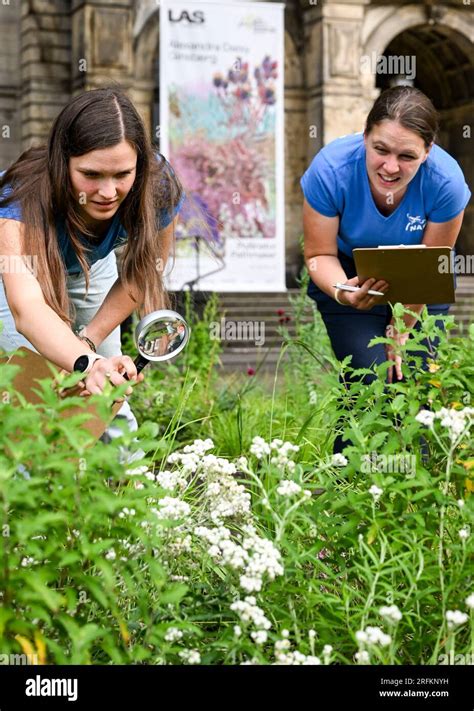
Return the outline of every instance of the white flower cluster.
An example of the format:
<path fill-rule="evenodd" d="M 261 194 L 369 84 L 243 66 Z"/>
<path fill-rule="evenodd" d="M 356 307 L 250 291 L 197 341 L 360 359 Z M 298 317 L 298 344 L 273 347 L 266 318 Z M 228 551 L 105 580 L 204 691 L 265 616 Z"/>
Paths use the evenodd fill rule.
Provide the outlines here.
<path fill-rule="evenodd" d="M 468 614 L 462 612 L 458 610 L 448 610 L 446 613 L 446 619 L 448 624 L 448 628 L 452 629 L 465 623 L 469 618 Z"/>
<path fill-rule="evenodd" d="M 208 500 L 210 508 L 210 516 L 213 522 L 217 524 L 221 523 L 223 518 L 233 516 L 247 516 L 250 512 L 250 507 L 251 499 L 250 494 L 246 492 L 244 487 L 240 485 L 230 476 L 224 476 L 218 481 L 209 482 L 205 494 Z"/>
<path fill-rule="evenodd" d="M 443 407 L 438 411 L 434 412 L 427 410 L 422 410 L 417 414 L 415 419 L 422 424 L 432 428 L 436 419 L 439 419 L 441 426 L 447 428 L 451 440 L 455 441 L 468 431 L 474 422 L 474 407 L 466 407 L 462 409 L 448 408 Z"/>
<path fill-rule="evenodd" d="M 349 463 L 346 457 L 340 453 L 335 453 L 337 454 L 333 454 L 332 458 L 331 463 L 334 466 L 345 466 Z"/>
<path fill-rule="evenodd" d="M 175 627 L 170 627 L 167 631 L 164 637 L 164 638 L 167 642 L 171 642 L 171 643 L 179 640 L 183 638 L 183 632 L 177 628 Z"/>
<path fill-rule="evenodd" d="M 197 439 L 190 445 L 186 445 L 182 451 L 174 452 L 168 456 L 167 461 L 172 464 L 176 464 L 180 465 L 182 472 L 184 476 L 191 473 L 195 473 L 207 451 L 213 448 L 215 443 L 209 438 L 205 440 Z"/>
<path fill-rule="evenodd" d="M 289 634 L 289 630 L 282 630 L 281 635 L 283 639 L 275 641 L 274 652 L 276 661 L 274 665 L 321 665 L 321 659 L 314 655 L 314 640 L 316 636 L 315 630 L 309 630 L 308 635 L 310 642 L 312 654 L 307 656 L 299 651 L 291 651 L 291 644 L 288 638 Z M 324 664 L 330 664 L 330 656 L 333 650 L 332 645 L 325 645 L 323 650 Z"/>
<path fill-rule="evenodd" d="M 470 609 L 474 609 L 474 593 L 472 593 L 466 598 L 465 603 Z"/>
<path fill-rule="evenodd" d="M 415 419 L 420 423 L 425 426 L 432 427 L 435 419 L 435 413 L 429 410 L 423 409 L 416 415 Z"/>
<path fill-rule="evenodd" d="M 466 526 L 465 526 L 458 531 L 458 534 L 461 540 L 467 540 L 470 536 L 470 529 Z"/>
<path fill-rule="evenodd" d="M 168 491 L 173 491 L 178 488 L 182 491 L 186 486 L 186 480 L 179 471 L 172 472 L 167 470 L 158 473 L 154 478 L 157 484 L 162 488 Z"/>
<path fill-rule="evenodd" d="M 378 644 L 382 647 L 388 646 L 391 642 L 391 636 L 383 632 L 380 628 L 376 627 L 367 626 L 365 630 L 360 630 L 356 632 L 356 638 L 360 646 L 366 644 L 371 645 L 376 645 Z"/>
<path fill-rule="evenodd" d="M 268 633 L 264 630 L 257 630 L 251 632 L 251 637 L 257 645 L 259 645 L 263 644 L 267 641 L 268 635 Z"/>
<path fill-rule="evenodd" d="M 253 438 L 250 448 L 250 453 L 254 455 L 257 459 L 262 459 L 264 456 L 273 455 L 270 460 L 271 463 L 281 467 L 286 467 L 289 471 L 293 471 L 296 465 L 290 458 L 291 453 L 299 451 L 300 447 L 289 442 L 284 442 L 280 439 L 273 439 L 271 443 L 267 443 L 262 437 L 257 436 Z"/>
<path fill-rule="evenodd" d="M 355 659 L 358 664 L 369 664 L 370 662 L 370 656 L 367 650 L 362 650 L 354 654 Z"/>
<path fill-rule="evenodd" d="M 234 570 L 237 570 L 245 567 L 249 557 L 245 549 L 240 545 L 231 540 L 231 533 L 229 529 L 222 525 L 212 529 L 203 526 L 199 526 L 194 529 L 194 534 L 199 537 L 204 538 L 207 542 L 211 544 L 208 550 L 209 555 L 215 560 L 223 565 L 227 566 Z"/>
<path fill-rule="evenodd" d="M 194 533 L 211 544 L 207 551 L 215 561 L 234 570 L 243 570 L 240 580 L 240 586 L 248 592 L 258 591 L 262 589 L 263 579 L 266 574 L 272 581 L 277 575 L 283 575 L 283 568 L 280 562 L 281 555 L 270 540 L 258 536 L 253 526 L 244 526 L 244 536 L 240 545 L 231 539 L 231 533 L 229 529 L 222 525 L 216 528 L 211 529 L 201 526 L 195 528 Z"/>
<path fill-rule="evenodd" d="M 211 439 L 205 440 L 195 440 L 192 445 L 188 445 L 180 452 L 175 452 L 168 457 L 168 462 L 176 464 L 181 468 L 178 472 L 162 472 L 157 475 L 157 481 L 164 489 L 173 489 L 177 487 L 184 489 L 186 485 L 186 476 L 190 474 L 197 474 L 199 478 L 207 483 L 205 498 L 209 508 L 208 512 L 211 519 L 218 526 L 224 518 L 234 516 L 248 516 L 250 512 L 250 506 L 251 498 L 242 485 L 238 484 L 234 477 L 238 470 L 234 463 L 211 454 L 206 454 L 214 445 Z"/>
<path fill-rule="evenodd" d="M 189 516 L 191 512 L 189 504 L 177 498 L 167 496 L 157 501 L 158 503 L 159 509 L 155 508 L 151 508 L 151 512 L 155 514 L 159 519 L 178 520 L 183 519 Z"/>
<path fill-rule="evenodd" d="M 302 491 L 302 487 L 297 483 L 291 480 L 281 480 L 279 485 L 277 488 L 277 493 L 282 496 L 292 496 L 298 494 Z"/>
<path fill-rule="evenodd" d="M 390 622 L 395 623 L 402 619 L 402 614 L 398 607 L 394 605 L 384 606 L 380 607 L 379 614 Z"/>
<path fill-rule="evenodd" d="M 127 516 L 132 516 L 132 517 L 136 515 L 136 512 L 134 508 L 130 509 L 126 507 L 124 507 L 119 514 L 118 513 L 119 518 L 124 518 Z"/>
<path fill-rule="evenodd" d="M 21 561 L 21 566 L 24 567 L 28 567 L 28 566 L 36 564 L 37 562 L 34 558 L 30 556 L 25 556 L 27 557 L 23 557 Z"/>
<path fill-rule="evenodd" d="M 214 444 L 212 439 L 208 438 L 205 440 L 197 439 L 193 441 L 192 445 L 186 445 L 183 449 L 183 453 L 192 453 L 198 455 L 199 457 L 203 457 L 207 451 L 214 448 Z"/>
<path fill-rule="evenodd" d="M 219 492 L 222 496 L 217 495 L 217 486 L 211 487 L 207 493 L 213 505 L 214 517 L 216 521 L 221 517 L 249 511 L 250 496 L 245 493 L 245 489 L 237 484 L 233 478 L 237 471 L 236 465 L 226 459 L 218 457 L 212 454 L 205 453 L 215 445 L 210 438 L 205 440 L 195 440 L 192 445 L 188 445 L 181 450 L 173 453 L 166 458 L 169 463 L 178 465 L 180 469 L 178 472 L 163 472 L 157 475 L 156 480 L 165 489 L 172 490 L 178 487 L 183 490 L 186 486 L 186 476 L 197 473 L 200 479 L 211 482 L 217 478 L 220 487 Z M 248 505 L 244 500 L 248 498 Z"/>
<path fill-rule="evenodd" d="M 369 492 L 373 497 L 375 502 L 377 502 L 383 493 L 383 489 L 382 489 L 378 487 L 374 484 L 369 488 Z"/>
<path fill-rule="evenodd" d="M 319 657 L 312 655 L 306 655 L 298 651 L 287 651 L 287 652 L 275 650 L 275 656 L 276 660 L 275 665 L 321 665 L 321 661 Z"/>
<path fill-rule="evenodd" d="M 264 575 L 268 576 L 270 580 L 274 580 L 276 576 L 282 575 L 284 571 L 281 561 L 281 554 L 269 539 L 263 538 L 258 536 L 254 527 L 249 524 L 243 528 L 246 536 L 243 540 L 242 546 L 249 556 L 244 574 L 240 578 L 240 584 L 242 588 L 249 592 L 261 590 Z"/>
<path fill-rule="evenodd" d="M 196 472 L 201 460 L 199 456 L 195 453 L 191 453 L 187 454 L 179 452 L 174 452 L 167 457 L 167 462 L 171 464 L 175 464 L 179 465 L 181 469 L 181 473 L 185 476 L 192 474 Z"/>
<path fill-rule="evenodd" d="M 168 551 L 173 555 L 179 555 L 184 552 L 190 552 L 192 548 L 192 544 L 191 535 L 183 535 L 174 536 L 170 542 L 168 542 L 167 547 Z M 175 534 L 177 529 L 168 529 L 168 533 L 172 535 Z"/>
<path fill-rule="evenodd" d="M 135 476 L 146 475 L 149 473 L 151 473 L 148 466 L 144 465 L 143 465 L 136 468 L 127 469 L 126 472 L 129 476 Z"/>
<path fill-rule="evenodd" d="M 269 455 L 271 452 L 270 446 L 263 438 L 259 436 L 255 436 L 252 441 L 250 448 L 250 453 L 254 455 L 258 459 L 262 459 L 265 455 Z"/>
<path fill-rule="evenodd" d="M 193 649 L 185 649 L 178 653 L 179 657 L 183 660 L 184 663 L 191 665 L 195 665 L 200 664 L 201 660 L 200 654 L 197 650 Z"/>
<path fill-rule="evenodd" d="M 201 478 L 208 478 L 209 475 L 230 476 L 234 475 L 237 471 L 236 465 L 226 459 L 218 457 L 211 454 L 203 456 L 201 461 L 203 472 L 201 472 Z"/>
<path fill-rule="evenodd" d="M 300 449 L 298 445 L 294 445 L 289 442 L 284 442 L 280 439 L 274 439 L 270 444 L 271 449 L 277 453 L 271 457 L 270 462 L 273 464 L 283 468 L 286 467 L 290 472 L 295 470 L 296 463 L 289 458 L 292 452 L 296 453 Z"/>
<path fill-rule="evenodd" d="M 259 630 L 268 630 L 271 628 L 271 624 L 264 614 L 263 610 L 256 604 L 256 598 L 253 596 L 246 596 L 244 600 L 238 600 L 231 604 L 230 609 L 238 613 L 240 620 L 245 623 L 251 623 Z"/>

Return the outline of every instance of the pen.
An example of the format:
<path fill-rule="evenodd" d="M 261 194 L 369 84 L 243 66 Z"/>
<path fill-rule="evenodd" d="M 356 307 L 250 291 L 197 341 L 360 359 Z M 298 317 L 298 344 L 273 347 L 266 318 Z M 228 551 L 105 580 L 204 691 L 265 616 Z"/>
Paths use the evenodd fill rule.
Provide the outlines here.
<path fill-rule="evenodd" d="M 338 283 L 334 285 L 333 286 L 333 287 L 339 289 L 352 292 L 358 291 L 361 287 L 348 285 Z M 371 295 L 380 296 L 385 296 L 384 292 L 377 291 L 373 290 L 368 290 L 367 294 Z"/>

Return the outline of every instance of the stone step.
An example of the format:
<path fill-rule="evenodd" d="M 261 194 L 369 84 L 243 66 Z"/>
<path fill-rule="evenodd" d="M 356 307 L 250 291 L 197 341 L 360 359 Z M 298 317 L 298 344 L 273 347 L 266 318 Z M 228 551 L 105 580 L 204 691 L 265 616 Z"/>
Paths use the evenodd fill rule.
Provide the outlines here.
<path fill-rule="evenodd" d="M 222 341 L 223 349 L 221 357 L 222 367 L 227 371 L 246 372 L 248 368 L 256 369 L 261 362 L 261 372 L 267 372 L 274 369 L 279 359 L 283 338 L 278 329 L 285 327 L 290 337 L 295 337 L 294 305 L 291 301 L 300 295 L 300 289 L 290 289 L 285 292 L 257 292 L 253 293 L 225 292 L 219 293 L 219 318 L 225 318 L 227 322 L 265 322 L 265 342 L 263 346 L 257 346 L 254 340 L 240 341 L 227 339 Z M 466 334 L 469 324 L 474 321 L 474 278 L 459 277 L 456 294 L 457 302 L 452 305 L 450 313 L 454 316 L 457 322 L 457 328 L 451 331 L 451 335 Z M 300 323 L 311 323 L 314 317 L 315 305 L 309 298 L 299 316 Z M 290 320 L 280 324 L 279 308 L 285 312 L 281 316 L 288 316 Z"/>
<path fill-rule="evenodd" d="M 285 292 L 219 292 L 219 298 L 222 303 L 243 303 L 245 302 L 254 303 L 256 298 L 258 298 L 259 303 L 274 303 L 279 300 L 286 302 L 292 297 L 297 297 L 300 293 L 300 289 L 289 289 Z M 465 277 L 458 279 L 458 285 L 456 291 L 458 297 L 463 294 L 470 295 L 474 294 L 474 277 Z"/>

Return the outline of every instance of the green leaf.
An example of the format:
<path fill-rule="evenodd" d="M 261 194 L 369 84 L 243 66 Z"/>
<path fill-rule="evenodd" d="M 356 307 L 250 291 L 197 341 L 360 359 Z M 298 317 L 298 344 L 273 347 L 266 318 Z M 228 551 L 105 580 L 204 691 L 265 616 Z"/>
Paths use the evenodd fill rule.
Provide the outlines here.
<path fill-rule="evenodd" d="M 177 603 L 185 596 L 190 587 L 182 583 L 177 583 L 169 586 L 163 591 L 161 592 L 160 599 L 161 604 L 172 604 Z"/>
<path fill-rule="evenodd" d="M 48 608 L 54 612 L 57 612 L 60 608 L 64 601 L 63 597 L 57 592 L 51 589 L 39 578 L 39 574 L 34 572 L 25 574 L 25 581 L 30 588 L 35 591 L 40 598 L 45 603 Z"/>
<path fill-rule="evenodd" d="M 403 394 L 398 394 L 393 400 L 391 404 L 391 408 L 393 412 L 398 413 L 402 411 L 403 410 L 406 403 L 405 395 Z"/>
<path fill-rule="evenodd" d="M 388 432 L 378 432 L 372 438 L 370 444 L 370 449 L 373 451 L 377 450 L 380 446 L 382 446 L 388 436 Z"/>

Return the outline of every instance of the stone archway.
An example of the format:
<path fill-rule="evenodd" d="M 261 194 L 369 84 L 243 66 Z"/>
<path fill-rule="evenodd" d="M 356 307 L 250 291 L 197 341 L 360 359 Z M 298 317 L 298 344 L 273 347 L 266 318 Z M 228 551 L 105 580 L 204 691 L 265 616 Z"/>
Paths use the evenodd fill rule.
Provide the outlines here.
<path fill-rule="evenodd" d="M 381 55 L 388 57 L 416 57 L 416 71 L 412 83 L 431 98 L 441 117 L 441 131 L 437 142 L 458 161 L 471 188 L 474 181 L 474 159 L 472 154 L 470 137 L 473 111 L 474 61 L 467 18 L 462 11 L 439 7 L 434 15 L 427 16 L 426 7 L 410 5 L 401 8 L 385 7 L 382 19 L 379 8 L 370 8 L 366 16 L 363 31 L 363 52 L 366 56 Z M 474 252 L 474 206 L 467 207 L 461 234 L 457 243 L 458 251 L 465 254 Z M 364 75 L 362 81 L 365 95 L 373 97 L 389 86 L 394 76 L 378 74 L 374 83 L 374 76 Z M 373 22 L 377 9 L 379 21 L 375 26 Z"/>
<path fill-rule="evenodd" d="M 156 138 L 156 131 L 158 120 L 154 107 L 156 100 L 159 79 L 158 73 L 159 37 L 159 9 L 156 4 L 144 3 L 140 7 L 141 11 L 137 15 L 134 27 L 133 49 L 134 63 L 134 83 L 129 93 L 136 106 L 149 129 L 150 135 Z"/>

